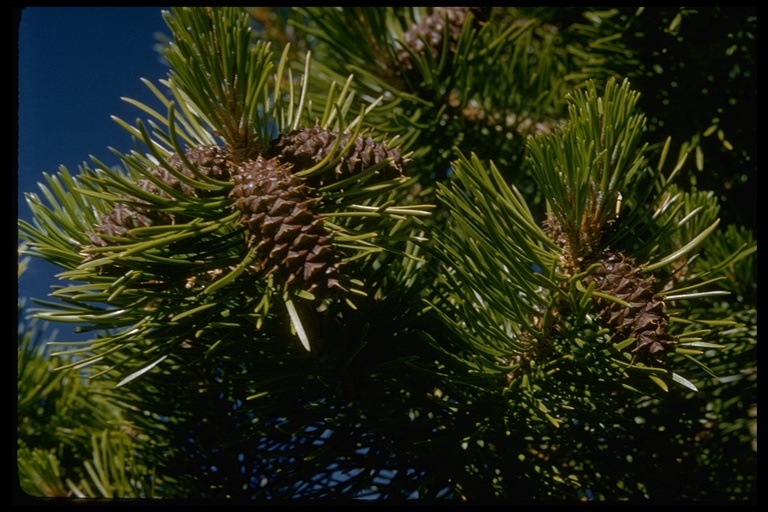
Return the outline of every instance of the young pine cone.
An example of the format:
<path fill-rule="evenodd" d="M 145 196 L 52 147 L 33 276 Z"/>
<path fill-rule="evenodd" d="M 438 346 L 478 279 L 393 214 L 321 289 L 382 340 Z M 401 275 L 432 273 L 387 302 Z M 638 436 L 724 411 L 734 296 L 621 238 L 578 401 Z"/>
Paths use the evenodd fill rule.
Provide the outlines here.
<path fill-rule="evenodd" d="M 587 283 L 596 282 L 595 290 L 616 297 L 630 304 L 628 308 L 611 301 L 598 299 L 598 303 L 601 307 L 598 317 L 607 324 L 619 335 L 626 338 L 631 336 L 636 339 L 633 351 L 647 359 L 660 361 L 667 346 L 676 343 L 676 339 L 667 332 L 668 318 L 662 298 L 653 291 L 651 280 L 642 277 L 640 270 L 631 259 L 624 258 L 620 253 L 608 253 L 600 260 L 601 266 L 587 279 Z"/>
<path fill-rule="evenodd" d="M 418 54 L 424 54 L 428 51 L 436 60 L 443 46 L 443 38 L 446 25 L 450 40 L 449 47 L 450 51 L 455 51 L 455 47 L 461 33 L 463 25 L 467 23 L 469 14 L 474 14 L 475 18 L 483 19 L 487 18 L 487 8 L 469 7 L 435 7 L 430 14 L 412 26 L 403 34 L 404 44 Z M 410 70 L 414 67 L 411 61 L 411 55 L 404 47 L 398 51 L 398 57 L 406 69 Z"/>
<path fill-rule="evenodd" d="M 242 220 L 250 234 L 249 244 L 255 245 L 261 259 L 257 269 L 265 275 L 274 273 L 284 279 L 284 286 L 293 285 L 310 292 L 323 291 L 339 287 L 336 255 L 331 244 L 332 237 L 324 228 L 322 218 L 316 214 L 314 206 L 317 199 L 310 195 L 311 189 L 298 177 L 292 173 L 290 164 L 281 163 L 278 158 L 266 159 L 260 156 L 237 167 L 232 175 L 235 185 L 230 194 L 236 198 L 233 206 L 242 213 Z"/>
<path fill-rule="evenodd" d="M 382 143 L 378 143 L 369 138 L 357 137 L 349 150 L 342 155 L 331 176 L 323 175 L 308 177 L 307 184 L 316 188 L 335 181 L 341 180 L 362 172 L 372 166 L 380 163 L 388 158 L 392 159 L 387 165 L 376 171 L 372 181 L 395 179 L 403 176 L 404 161 L 396 149 L 389 149 Z M 317 127 L 307 129 L 297 130 L 281 135 L 273 141 L 267 155 L 269 157 L 278 157 L 280 161 L 292 164 L 295 173 L 308 168 L 319 162 L 328 155 L 338 137 L 338 133 Z M 352 134 L 343 134 L 339 143 L 339 148 L 346 147 Z"/>
<path fill-rule="evenodd" d="M 185 151 L 185 156 L 190 163 L 197 167 L 200 173 L 211 178 L 224 181 L 230 179 L 230 158 L 227 150 L 214 146 L 198 146 Z M 150 172 L 164 183 L 186 195 L 195 197 L 208 195 L 208 191 L 195 188 L 188 184 L 181 181 L 172 174 L 163 166 L 158 166 Z M 197 179 L 194 173 L 183 162 L 179 155 L 175 154 L 168 159 L 169 165 L 179 172 L 191 179 Z M 141 188 L 161 197 L 169 197 L 169 195 L 149 179 L 145 178 L 136 182 Z"/>
<path fill-rule="evenodd" d="M 172 224 L 177 221 L 176 216 L 147 207 L 138 206 L 134 203 L 144 203 L 144 201 L 136 198 L 127 197 L 131 202 L 117 202 L 109 214 L 102 216 L 102 224 L 96 228 L 96 233 L 91 235 L 91 239 L 95 246 L 104 246 L 109 244 L 99 235 L 118 236 L 125 236 L 129 230 L 140 227 Z M 199 146 L 186 150 L 185 156 L 189 162 L 197 167 L 200 173 L 218 180 L 229 180 L 229 157 L 226 150 L 213 146 Z M 206 196 L 208 191 L 199 190 L 181 181 L 161 165 L 150 170 L 151 174 L 170 187 L 188 196 Z M 159 197 L 170 198 L 169 194 L 150 179 L 142 178 L 136 182 L 138 187 Z M 180 156 L 175 154 L 167 161 L 171 166 L 186 176 L 195 179 L 194 173 L 185 166 Z"/>
<path fill-rule="evenodd" d="M 122 203 L 116 203 L 111 212 L 107 215 L 102 215 L 102 224 L 97 227 L 97 234 L 91 234 L 90 237 L 93 244 L 97 246 L 105 246 L 109 243 L 99 236 L 104 235 L 118 237 L 126 236 L 127 232 L 131 229 L 156 225 L 168 224 L 173 222 L 173 215 L 165 213 Z"/>

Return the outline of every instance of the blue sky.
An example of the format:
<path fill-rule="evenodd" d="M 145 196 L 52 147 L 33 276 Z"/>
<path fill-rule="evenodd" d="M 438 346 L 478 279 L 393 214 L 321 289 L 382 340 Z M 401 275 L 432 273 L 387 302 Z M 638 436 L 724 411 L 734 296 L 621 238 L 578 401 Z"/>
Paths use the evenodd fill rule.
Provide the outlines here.
<path fill-rule="evenodd" d="M 170 33 L 161 16 L 161 7 L 30 7 L 22 10 L 18 27 L 18 217 L 28 220 L 32 217 L 23 196 L 25 192 L 36 192 L 43 173 L 55 174 L 61 165 L 74 172 L 93 155 L 108 164 L 118 163 L 107 148 L 112 147 L 124 153 L 133 148 L 129 134 L 109 117 L 114 115 L 132 123 L 138 117 L 145 118 L 139 110 L 120 99 L 125 96 L 157 106 L 155 99 L 139 78 L 146 78 L 154 82 L 165 77 L 168 69 L 161 61 L 155 47 L 158 33 Z M 55 280 L 56 267 L 38 260 L 32 260 L 28 269 L 19 280 L 19 296 L 44 298 Z"/>

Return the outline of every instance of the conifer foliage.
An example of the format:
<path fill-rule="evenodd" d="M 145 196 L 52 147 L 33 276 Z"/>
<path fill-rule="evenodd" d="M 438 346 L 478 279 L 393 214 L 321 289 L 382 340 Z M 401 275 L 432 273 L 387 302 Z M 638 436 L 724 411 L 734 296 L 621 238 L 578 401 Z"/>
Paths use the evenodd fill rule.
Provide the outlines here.
<path fill-rule="evenodd" d="M 94 159 L 74 174 L 63 168 L 27 197 L 35 220 L 18 222 L 23 254 L 58 264 L 63 284 L 29 311 L 41 320 L 79 324 L 88 341 L 50 340 L 53 356 L 20 337 L 18 458 L 21 489 L 30 495 L 235 499 L 406 499 L 470 501 L 689 500 L 753 499 L 756 479 L 755 237 L 744 226 L 722 226 L 717 197 L 695 187 L 688 171 L 699 126 L 689 127 L 690 140 L 654 139 L 663 129 L 637 107 L 642 94 L 622 72 L 637 65 L 636 26 L 644 26 L 643 11 L 624 10 L 479 8 L 306 8 L 283 9 L 179 8 L 163 13 L 172 36 L 162 47 L 170 72 L 158 85 L 145 80 L 161 107 L 131 102 L 149 118 L 132 125 L 116 118 L 141 149 L 120 156 L 121 170 Z M 101 413 L 72 431 L 90 395 L 99 399 Z M 41 436 L 45 416 L 57 428 Z"/>

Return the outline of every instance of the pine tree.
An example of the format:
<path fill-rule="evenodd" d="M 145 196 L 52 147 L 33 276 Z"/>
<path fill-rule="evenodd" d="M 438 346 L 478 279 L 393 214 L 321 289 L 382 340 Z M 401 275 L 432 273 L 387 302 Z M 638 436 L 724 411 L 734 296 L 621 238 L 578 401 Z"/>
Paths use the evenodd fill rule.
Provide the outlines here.
<path fill-rule="evenodd" d="M 18 459 L 21 488 L 31 495 L 235 499 L 416 499 L 477 502 L 591 500 L 751 500 L 756 495 L 756 239 L 737 217 L 724 223 L 717 194 L 698 188 L 697 173 L 708 172 L 702 139 L 715 131 L 677 118 L 674 141 L 635 85 L 646 83 L 643 43 L 655 31 L 683 31 L 696 12 L 625 10 L 478 8 L 306 8 L 282 9 L 179 8 L 163 14 L 172 36 L 162 48 L 170 73 L 158 85 L 146 81 L 161 107 L 135 103 L 149 119 L 132 125 L 117 119 L 142 149 L 119 155 L 123 169 L 111 169 L 95 158 L 74 174 L 63 168 L 27 198 L 35 220 L 18 224 L 24 253 L 59 265 L 62 282 L 33 312 L 40 321 L 82 323 L 93 336 L 82 343 L 52 340 L 64 348 L 50 356 L 20 336 Z M 98 396 L 101 414 L 72 432 L 90 398 Z"/>

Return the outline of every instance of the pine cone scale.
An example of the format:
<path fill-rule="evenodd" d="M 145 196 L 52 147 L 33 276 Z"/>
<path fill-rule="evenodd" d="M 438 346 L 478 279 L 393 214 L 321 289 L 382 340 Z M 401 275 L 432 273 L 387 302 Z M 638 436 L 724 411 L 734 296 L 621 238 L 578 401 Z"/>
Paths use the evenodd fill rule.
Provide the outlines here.
<path fill-rule="evenodd" d="M 613 328 L 614 332 L 621 337 L 634 337 L 636 341 L 632 353 L 641 353 L 656 360 L 662 355 L 668 345 L 676 342 L 675 338 L 666 332 L 668 321 L 663 300 L 653 290 L 651 281 L 643 277 L 640 270 L 631 259 L 624 258 L 622 254 L 608 253 L 598 262 L 601 264 L 587 280 L 587 284 L 593 281 L 598 291 L 625 301 L 630 306 L 626 307 L 603 299 L 598 299 L 597 303 L 602 308 L 598 315 L 606 324 Z"/>
<path fill-rule="evenodd" d="M 332 236 L 325 230 L 322 219 L 315 210 L 317 199 L 311 195 L 312 189 L 293 172 L 293 165 L 274 157 L 268 159 L 260 155 L 254 160 L 245 161 L 236 169 L 233 178 L 236 185 L 230 193 L 234 200 L 233 206 L 242 213 L 241 221 L 249 231 L 249 241 L 260 257 L 260 262 L 253 267 L 264 275 L 277 274 L 285 287 L 297 286 L 311 292 L 318 289 L 326 290 L 337 286 L 337 265 L 332 243 Z M 318 259 L 320 253 L 324 257 Z"/>

